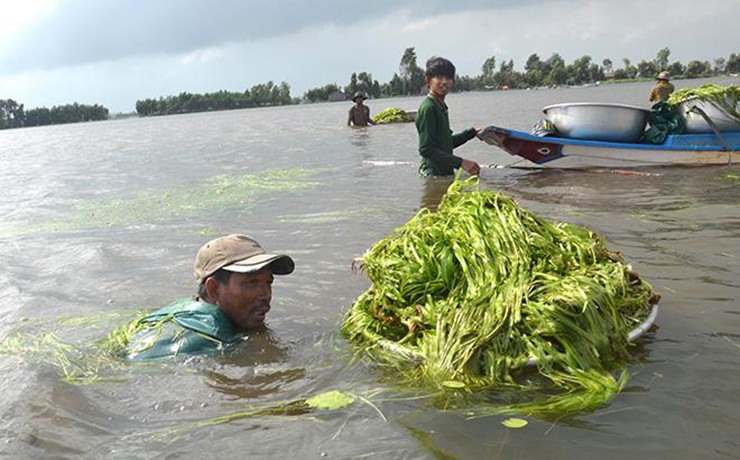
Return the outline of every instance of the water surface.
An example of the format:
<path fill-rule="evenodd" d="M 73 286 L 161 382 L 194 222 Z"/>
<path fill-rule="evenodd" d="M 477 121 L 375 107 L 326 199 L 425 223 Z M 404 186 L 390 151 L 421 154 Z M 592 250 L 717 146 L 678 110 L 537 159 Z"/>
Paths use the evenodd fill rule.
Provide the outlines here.
<path fill-rule="evenodd" d="M 460 412 L 442 410 L 426 399 L 409 399 L 379 370 L 352 360 L 351 348 L 336 334 L 344 313 L 369 282 L 349 268 L 353 259 L 414 215 L 421 206 L 437 202 L 444 189 L 417 177 L 416 129 L 411 124 L 352 129 L 344 126 L 348 102 L 125 120 L 0 131 L 0 254 L 0 339 L 27 338 L 22 351 L 0 354 L 0 452 L 20 458 L 189 458 L 216 454 L 255 458 L 357 458 L 374 454 L 381 458 L 738 458 L 739 390 L 740 169 L 734 167 L 641 169 L 642 174 L 530 171 L 509 168 L 518 160 L 474 139 L 457 152 L 483 164 L 482 186 L 502 191 L 543 216 L 584 225 L 603 235 L 663 295 L 657 330 L 641 340 L 628 388 L 605 407 L 572 420 L 556 422 L 533 419 L 521 430 L 503 428 L 500 415 L 470 419 Z M 268 334 L 257 335 L 222 357 L 203 357 L 149 366 L 135 365 L 99 369 L 100 383 L 70 382 L 64 376 L 89 363 L 94 343 L 138 312 L 196 293 L 191 264 L 198 247 L 209 238 L 232 232 L 250 233 L 270 250 L 286 251 L 296 259 L 296 273 L 276 280 Z M 546 105 L 563 102 L 605 101 L 647 106 L 648 82 L 585 88 L 457 94 L 448 97 L 453 130 L 490 124 L 528 130 Z M 197 424 L 254 407 L 271 407 L 331 390 L 374 396 L 336 411 L 246 417 L 207 426 Z M 414 110 L 420 99 L 368 100 L 373 114 L 391 105 Z M 59 350 L 50 337 L 72 346 L 67 368 L 50 351 Z M 677 81 L 678 88 L 705 81 Z"/>

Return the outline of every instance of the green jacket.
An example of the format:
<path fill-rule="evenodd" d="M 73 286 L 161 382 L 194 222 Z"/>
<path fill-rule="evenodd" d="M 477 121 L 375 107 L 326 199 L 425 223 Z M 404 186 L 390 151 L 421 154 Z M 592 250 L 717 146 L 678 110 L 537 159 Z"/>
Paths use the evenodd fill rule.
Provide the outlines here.
<path fill-rule="evenodd" d="M 463 144 L 475 136 L 475 130 L 471 128 L 453 135 L 450 128 L 448 110 L 446 104 L 427 95 L 422 101 L 417 112 L 416 123 L 419 139 L 419 152 L 422 158 L 419 171 L 422 176 L 448 176 L 454 174 L 455 169 L 461 167 L 462 158 L 453 155 L 453 149 Z"/>
<path fill-rule="evenodd" d="M 143 360 L 167 357 L 183 354 L 192 354 L 218 350 L 241 337 L 231 321 L 216 305 L 190 298 L 180 300 L 137 319 L 133 326 L 136 331 L 126 345 L 126 356 L 131 359 Z"/>

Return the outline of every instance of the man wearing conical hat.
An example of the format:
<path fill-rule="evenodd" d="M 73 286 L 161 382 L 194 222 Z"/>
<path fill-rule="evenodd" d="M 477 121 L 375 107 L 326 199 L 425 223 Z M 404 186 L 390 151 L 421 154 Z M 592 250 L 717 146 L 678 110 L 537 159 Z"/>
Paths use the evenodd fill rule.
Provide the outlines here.
<path fill-rule="evenodd" d="M 657 82 L 651 89 L 649 96 L 649 102 L 664 102 L 668 100 L 669 96 L 673 93 L 675 89 L 674 85 L 670 83 L 670 74 L 666 71 L 661 71 L 656 78 Z"/>

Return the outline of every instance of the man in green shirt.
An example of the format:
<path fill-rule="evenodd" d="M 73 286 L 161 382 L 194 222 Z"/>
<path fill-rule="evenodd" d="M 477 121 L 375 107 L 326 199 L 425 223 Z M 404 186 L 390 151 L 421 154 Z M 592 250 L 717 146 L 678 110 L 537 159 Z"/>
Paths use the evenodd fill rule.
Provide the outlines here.
<path fill-rule="evenodd" d="M 453 155 L 453 149 L 463 144 L 478 134 L 478 128 L 470 128 L 453 135 L 449 122 L 448 108 L 445 102 L 446 95 L 451 91 L 455 77 L 455 67 L 449 60 L 439 57 L 433 57 L 426 62 L 425 81 L 429 88 L 429 93 L 420 104 L 417 112 L 416 123 L 419 139 L 419 152 L 422 158 L 419 171 L 422 176 L 445 176 L 454 175 L 455 169 L 462 168 L 471 175 L 478 175 L 481 171 L 478 163 Z"/>
<path fill-rule="evenodd" d="M 264 328 L 264 321 L 271 304 L 273 276 L 289 274 L 294 270 L 294 262 L 288 255 L 267 253 L 251 236 L 232 234 L 209 241 L 199 249 L 194 266 L 195 276 L 199 284 L 198 295 L 195 299 L 183 299 L 139 318 L 118 329 L 112 336 L 119 338 L 118 342 L 124 344 L 126 357 L 133 359 L 149 359 L 219 350 L 229 344 L 242 340 L 245 332 Z"/>

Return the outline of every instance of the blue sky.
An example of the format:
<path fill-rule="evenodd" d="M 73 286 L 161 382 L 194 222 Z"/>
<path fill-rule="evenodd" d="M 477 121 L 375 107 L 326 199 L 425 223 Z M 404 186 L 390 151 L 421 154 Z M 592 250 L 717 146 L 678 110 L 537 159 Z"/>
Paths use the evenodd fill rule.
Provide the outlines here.
<path fill-rule="evenodd" d="M 329 83 L 346 85 L 352 72 L 369 71 L 380 83 L 387 82 L 397 70 L 403 49 L 414 46 L 421 66 L 430 55 L 446 56 L 456 64 L 459 74 L 478 75 L 484 59 L 494 55 L 498 63 L 513 58 L 516 69 L 522 70 L 528 56 L 534 52 L 544 60 L 557 51 L 568 63 L 586 54 L 598 63 L 609 57 L 618 68 L 625 57 L 636 63 L 643 59 L 653 59 L 660 48 L 670 48 L 670 61 L 709 60 L 740 52 L 740 0 L 619 0 L 535 0 L 513 1 L 491 0 L 422 1 L 376 0 L 372 2 L 273 0 L 0 0 L 0 99 L 12 98 L 29 108 L 78 102 L 103 104 L 114 112 L 133 112 L 136 100 L 182 92 L 241 91 L 258 83 L 288 81 L 295 97 L 309 89 Z"/>

